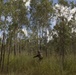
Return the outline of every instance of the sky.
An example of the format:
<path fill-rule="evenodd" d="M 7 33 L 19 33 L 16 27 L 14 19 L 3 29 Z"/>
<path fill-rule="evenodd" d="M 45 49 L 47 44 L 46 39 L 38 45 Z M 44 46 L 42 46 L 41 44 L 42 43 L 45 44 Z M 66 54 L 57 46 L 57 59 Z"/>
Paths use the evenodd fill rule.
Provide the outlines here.
<path fill-rule="evenodd" d="M 28 1 L 25 6 L 29 6 L 30 2 L 30 0 L 28 0 Z M 53 0 L 54 3 L 57 3 L 59 1 L 57 0 Z M 74 1 L 76 4 L 76 0 L 66 0 L 69 1 Z M 27 0 L 22 0 L 25 2 Z"/>
<path fill-rule="evenodd" d="M 28 0 L 28 1 L 25 5 L 27 8 L 29 6 L 30 2 L 30 0 Z M 24 32 L 27 37 L 27 33 L 26 29 L 21 30 Z M 58 0 L 53 0 L 54 3 L 57 3 Z M 69 1 L 74 1 L 76 4 L 76 0 L 66 0 Z M 57 24 L 56 23 L 56 21 L 53 21 L 53 25 Z M 3 0 L 6 2 L 8 0 Z M 22 0 L 25 2 L 27 0 Z M 0 35 L 1 37 L 1 33 Z"/>
<path fill-rule="evenodd" d="M 56 3 L 57 3 L 58 0 L 53 0 L 55 4 Z M 68 1 L 72 1 L 76 2 L 76 0 L 66 0 Z"/>

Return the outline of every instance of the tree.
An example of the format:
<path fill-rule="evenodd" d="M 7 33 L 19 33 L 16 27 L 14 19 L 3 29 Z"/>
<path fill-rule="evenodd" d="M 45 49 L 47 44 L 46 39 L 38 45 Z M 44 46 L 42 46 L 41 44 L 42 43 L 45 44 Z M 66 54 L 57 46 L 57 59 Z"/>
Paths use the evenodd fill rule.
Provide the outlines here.
<path fill-rule="evenodd" d="M 51 16 L 53 11 L 52 6 L 52 2 L 48 0 L 43 1 L 45 0 L 36 1 L 38 0 L 31 0 L 30 8 L 31 18 L 30 16 L 31 23 L 31 27 L 34 32 L 35 32 L 35 37 L 36 35 L 38 39 L 39 37 L 37 44 L 40 40 L 40 45 L 39 43 L 41 49 L 41 45 L 45 43 L 41 41 L 45 40 L 44 39 L 44 38 L 46 35 L 45 36 L 43 35 L 48 32 L 45 31 L 50 27 Z M 47 52 L 47 49 L 46 50 Z M 46 54 L 47 54 L 47 53 L 46 52 Z"/>
<path fill-rule="evenodd" d="M 59 51 L 60 57 L 61 57 L 62 65 L 62 69 L 64 69 L 64 64 L 65 60 L 64 62 L 65 58 L 65 54 L 69 48 L 70 39 L 71 31 L 71 26 L 69 25 L 69 21 L 67 16 L 66 18 L 67 14 L 64 15 L 63 13 L 63 9 L 66 13 L 67 12 L 63 6 L 64 4 L 65 7 L 65 1 L 64 0 L 62 1 L 60 0 L 60 5 L 57 5 L 57 9 L 56 10 L 58 11 L 55 12 L 57 17 L 56 27 L 55 25 L 54 28 L 56 35 L 55 33 L 54 38 L 55 40 L 57 45 L 56 46 L 56 50 Z M 62 3 L 63 5 L 61 5 Z M 57 15 L 57 13 L 58 13 L 58 14 Z M 68 12 L 68 14 L 69 14 L 69 13 Z"/>
<path fill-rule="evenodd" d="M 11 0 L 9 1 L 5 1 L 7 2 L 1 1 L 0 2 L 1 5 L 0 10 L 1 10 L 0 17 L 0 23 L 1 25 L 0 26 L 1 32 L 2 30 L 4 35 L 3 35 L 3 40 L 1 41 L 5 41 L 6 44 L 4 45 L 3 43 L 5 42 L 2 42 L 1 50 L 1 54 L 0 61 L 1 59 L 0 64 L 2 67 L 3 70 L 4 62 L 5 52 L 7 49 L 5 49 L 5 47 L 8 48 L 8 51 L 7 50 L 8 55 L 7 60 L 8 58 L 7 65 L 9 65 L 10 49 L 11 51 L 14 44 L 14 55 L 16 55 L 17 43 L 16 42 L 19 31 L 22 30 L 23 25 L 24 26 L 28 26 L 28 22 L 29 24 L 27 14 L 27 10 L 25 6 L 25 3 L 27 3 L 20 0 L 14 1 L 16 0 Z M 4 34 L 5 35 L 7 35 L 5 38 Z M 4 46 L 6 45 L 9 47 Z M 10 9 L 7 8 L 11 7 L 10 8 Z M 15 43 L 12 42 L 13 40 L 14 42 Z"/>

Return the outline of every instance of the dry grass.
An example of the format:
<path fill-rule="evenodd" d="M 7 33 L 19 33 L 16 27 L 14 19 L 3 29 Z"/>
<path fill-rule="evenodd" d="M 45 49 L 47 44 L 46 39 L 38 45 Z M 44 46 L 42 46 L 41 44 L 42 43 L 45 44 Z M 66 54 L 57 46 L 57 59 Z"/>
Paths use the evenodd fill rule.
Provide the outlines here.
<path fill-rule="evenodd" d="M 59 58 L 57 58 L 53 56 L 45 58 L 40 62 L 39 63 L 38 59 L 33 59 L 33 56 L 30 57 L 30 55 L 24 55 L 24 54 L 19 56 L 13 57 L 15 56 L 10 56 L 9 71 L 8 73 L 7 70 L 7 65 L 6 64 L 7 60 L 6 60 L 4 68 L 3 74 L 0 74 L 1 75 L 76 75 L 76 59 L 75 61 L 73 56 L 67 56 L 65 60 L 64 66 L 64 70 L 61 69 L 62 67 L 60 63 L 61 63 Z"/>

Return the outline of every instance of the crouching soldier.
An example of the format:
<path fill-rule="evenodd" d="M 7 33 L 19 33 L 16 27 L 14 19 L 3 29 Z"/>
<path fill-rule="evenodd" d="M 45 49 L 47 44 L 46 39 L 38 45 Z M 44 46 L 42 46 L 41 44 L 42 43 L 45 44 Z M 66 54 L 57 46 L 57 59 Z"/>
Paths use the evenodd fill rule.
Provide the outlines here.
<path fill-rule="evenodd" d="M 37 55 L 36 55 L 32 58 L 39 58 L 39 60 L 40 62 L 43 58 L 43 56 L 41 52 L 39 51 L 41 50 L 38 50 Z"/>

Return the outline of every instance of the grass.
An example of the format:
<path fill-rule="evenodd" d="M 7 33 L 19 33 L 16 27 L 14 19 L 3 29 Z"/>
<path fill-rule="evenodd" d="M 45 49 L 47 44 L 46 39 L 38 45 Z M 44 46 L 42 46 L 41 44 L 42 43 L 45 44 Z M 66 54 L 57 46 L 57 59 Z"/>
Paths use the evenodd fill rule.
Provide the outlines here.
<path fill-rule="evenodd" d="M 61 64 L 60 59 L 55 57 L 56 56 L 44 57 L 44 59 L 40 62 L 39 63 L 38 59 L 34 59 L 33 56 L 29 55 L 21 54 L 23 55 L 13 57 L 15 56 L 11 55 L 10 57 L 9 70 L 7 73 L 7 62 L 6 64 L 7 60 L 5 60 L 4 70 L 3 73 L 0 74 L 1 75 L 76 75 L 76 60 L 74 60 L 75 58 L 71 55 L 70 57 L 70 55 L 65 58 L 64 69 L 63 71 L 62 68 Z"/>

